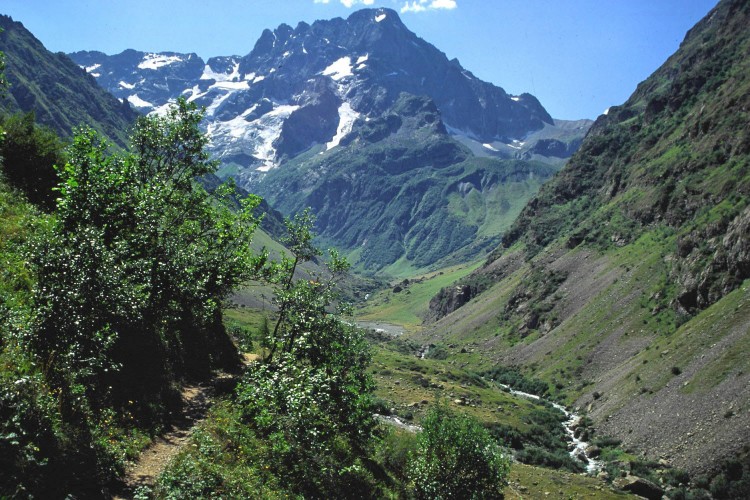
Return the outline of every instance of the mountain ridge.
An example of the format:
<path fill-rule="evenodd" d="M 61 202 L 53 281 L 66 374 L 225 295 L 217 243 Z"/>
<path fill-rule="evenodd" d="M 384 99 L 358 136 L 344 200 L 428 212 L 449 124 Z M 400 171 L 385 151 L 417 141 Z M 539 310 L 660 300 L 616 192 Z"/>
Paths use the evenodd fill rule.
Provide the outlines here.
<path fill-rule="evenodd" d="M 0 100 L 0 107 L 10 112 L 34 112 L 38 122 L 50 127 L 66 139 L 72 137 L 74 129 L 80 125 L 86 125 L 94 128 L 122 147 L 127 143 L 127 134 L 138 114 L 100 87 L 92 76 L 86 74 L 66 54 L 50 52 L 19 22 L 13 20 L 10 16 L 0 15 L 0 51 L 5 52 L 6 74 L 9 85 L 5 98 Z"/>
<path fill-rule="evenodd" d="M 220 143 L 221 157 L 243 158 L 245 167 L 267 169 L 277 165 L 284 155 L 292 157 L 314 143 L 330 143 L 342 128 L 350 127 L 353 115 L 378 116 L 405 91 L 417 95 L 428 94 L 435 100 L 448 126 L 480 143 L 505 141 L 516 149 L 528 132 L 556 124 L 535 98 L 528 93 L 509 97 L 502 88 L 481 81 L 437 49 L 408 30 L 394 11 L 387 9 L 362 9 L 344 19 L 299 23 L 295 29 L 284 23 L 274 30 L 266 29 L 246 56 L 223 56 L 209 58 L 205 63 L 195 54 L 137 52 L 130 49 L 111 57 L 95 51 L 76 52 L 70 56 L 99 80 L 101 85 L 142 111 L 150 112 L 181 95 L 208 107 L 209 120 L 216 118 L 208 130 Z M 277 122 L 285 122 L 296 113 L 303 113 L 308 105 L 318 107 L 316 126 L 306 132 L 308 136 L 297 148 L 274 147 L 274 141 L 292 143 Z M 232 117 L 260 118 L 279 107 L 275 118 L 251 128 Z M 343 100 L 349 104 L 348 113 L 342 113 Z M 254 102 L 256 114 L 248 110 Z M 247 138 L 248 130 L 257 134 Z M 410 76 L 404 67 L 416 74 Z M 516 153 L 512 147 L 506 153 Z"/>

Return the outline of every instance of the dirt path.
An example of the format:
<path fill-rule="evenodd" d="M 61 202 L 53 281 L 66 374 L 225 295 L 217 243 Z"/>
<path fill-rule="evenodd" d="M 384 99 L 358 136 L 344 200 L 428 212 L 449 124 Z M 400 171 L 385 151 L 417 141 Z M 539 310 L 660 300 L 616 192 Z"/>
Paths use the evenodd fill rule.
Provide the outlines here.
<path fill-rule="evenodd" d="M 233 377 L 226 374 L 220 374 L 205 385 L 190 385 L 183 387 L 181 393 L 182 403 L 180 412 L 171 419 L 168 431 L 155 439 L 152 444 L 142 451 L 137 461 L 127 468 L 122 478 L 120 491 L 114 495 L 113 499 L 132 499 L 137 488 L 142 486 L 153 487 L 158 476 L 166 467 L 169 462 L 189 441 L 193 428 L 203 420 L 212 404 L 213 400 L 218 388 L 226 389 L 232 382 Z M 258 360 L 259 356 L 252 354 L 243 354 L 243 364 L 248 365 Z"/>
<path fill-rule="evenodd" d="M 181 393 L 182 401 L 182 411 L 171 420 L 169 430 L 164 434 L 154 439 L 153 443 L 143 450 L 137 461 L 128 467 L 121 481 L 123 489 L 114 496 L 115 499 L 125 499 L 132 498 L 136 489 L 141 486 L 153 487 L 156 479 L 169 462 L 189 440 L 192 428 L 202 420 L 211 404 L 211 398 L 215 392 L 212 386 L 201 386 L 191 385 L 184 387 Z"/>

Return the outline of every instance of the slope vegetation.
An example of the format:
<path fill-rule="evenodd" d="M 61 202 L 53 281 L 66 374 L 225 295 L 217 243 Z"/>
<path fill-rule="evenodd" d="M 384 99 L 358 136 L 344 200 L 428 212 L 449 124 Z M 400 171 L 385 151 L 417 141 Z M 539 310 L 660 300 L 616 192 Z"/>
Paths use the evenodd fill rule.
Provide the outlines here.
<path fill-rule="evenodd" d="M 7 80 L 9 84 L 6 99 L 0 100 L 0 109 L 12 112 L 34 112 L 39 123 L 48 126 L 65 138 L 72 137 L 74 128 L 83 125 L 94 128 L 122 147 L 126 144 L 128 130 L 138 116 L 127 103 L 121 102 L 99 86 L 96 81 L 64 54 L 50 52 L 20 23 L 7 16 L 0 15 L 0 50 L 5 53 Z"/>
<path fill-rule="evenodd" d="M 327 155 L 312 154 L 301 156 L 281 168 L 270 171 L 258 191 L 283 212 L 292 213 L 311 205 L 317 216 L 321 236 L 352 253 L 353 260 L 364 270 L 380 270 L 387 266 L 394 272 L 426 267 L 457 252 L 465 259 L 497 245 L 501 233 L 507 229 L 524 204 L 554 172 L 555 168 L 541 163 L 475 157 L 463 146 L 448 135 L 433 101 L 403 93 L 390 114 L 360 124 L 347 138 L 347 146 Z"/>
<path fill-rule="evenodd" d="M 750 335 L 748 309 L 750 266 L 750 173 L 750 130 L 747 126 L 750 103 L 750 5 L 743 1 L 723 1 L 689 32 L 677 53 L 641 85 L 627 102 L 599 118 L 570 162 L 526 207 L 483 267 L 432 301 L 436 323 L 416 335 L 432 342 L 456 345 L 449 355 L 479 365 L 514 364 L 552 383 L 559 397 L 587 410 L 602 434 L 613 435 L 651 459 L 662 459 L 693 472 L 712 469 L 750 443 L 747 421 L 750 374 L 746 354 Z M 470 290 L 474 298 L 461 308 L 447 307 L 455 290 Z"/>

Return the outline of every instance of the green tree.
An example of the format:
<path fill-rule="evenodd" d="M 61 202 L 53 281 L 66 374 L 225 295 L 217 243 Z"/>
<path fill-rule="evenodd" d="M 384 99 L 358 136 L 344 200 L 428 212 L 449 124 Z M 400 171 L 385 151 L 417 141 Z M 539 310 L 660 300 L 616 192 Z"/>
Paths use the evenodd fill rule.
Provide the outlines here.
<path fill-rule="evenodd" d="M 0 130 L 4 130 L 3 140 L 0 144 L 0 155 L 3 159 L 3 168 L 6 179 L 10 184 L 25 193 L 31 202 L 50 210 L 55 207 L 55 196 L 53 190 L 58 180 L 54 166 L 65 164 L 64 145 L 53 130 L 35 123 L 35 117 L 33 113 L 9 115 L 0 122 Z"/>
<path fill-rule="evenodd" d="M 329 494 L 341 489 L 348 476 L 356 475 L 356 462 L 370 442 L 374 425 L 371 397 L 372 381 L 366 370 L 370 357 L 369 348 L 361 331 L 340 318 L 349 313 L 349 308 L 341 302 L 336 286 L 341 275 L 348 270 L 348 263 L 334 251 L 330 250 L 325 273 L 302 277 L 295 275 L 299 264 L 320 253 L 312 244 L 313 218 L 308 210 L 287 221 L 289 236 L 287 244 L 292 256 L 284 258 L 274 269 L 279 317 L 267 343 L 273 354 L 251 369 L 238 389 L 240 403 L 245 413 L 260 433 L 272 442 L 273 460 L 278 473 L 294 482 L 293 490 L 317 496 Z"/>
<path fill-rule="evenodd" d="M 409 477 L 413 481 L 417 497 L 427 499 L 483 499 L 502 498 L 507 476 L 510 468 L 510 460 L 490 434 L 474 419 L 467 415 L 454 414 L 443 405 L 438 405 L 427 413 L 422 422 L 423 430 L 417 437 L 418 445 L 408 472 Z"/>
<path fill-rule="evenodd" d="M 234 187 L 226 184 L 210 194 L 195 179 L 216 169 L 204 150 L 207 140 L 197 127 L 203 114 L 182 99 L 163 116 L 142 117 L 135 126 L 130 153 L 116 153 L 94 132 L 88 129 L 77 134 L 67 153 L 69 161 L 58 170 L 60 178 L 57 216 L 49 231 L 32 248 L 38 274 L 36 299 L 40 313 L 35 346 L 49 371 L 66 391 L 87 393 L 111 387 L 114 395 L 131 399 L 162 391 L 168 381 L 187 370 L 205 373 L 218 356 L 231 356 L 221 324 L 222 300 L 264 262 L 263 256 L 253 256 L 248 243 L 259 221 L 252 214 L 260 199 L 253 196 L 242 199 L 237 209 Z"/>

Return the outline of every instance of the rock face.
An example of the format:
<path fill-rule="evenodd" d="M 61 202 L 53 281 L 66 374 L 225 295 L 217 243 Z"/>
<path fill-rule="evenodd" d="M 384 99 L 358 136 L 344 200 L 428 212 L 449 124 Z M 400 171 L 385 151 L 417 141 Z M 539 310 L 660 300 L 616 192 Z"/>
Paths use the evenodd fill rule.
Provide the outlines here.
<path fill-rule="evenodd" d="M 469 302 L 476 292 L 470 285 L 463 284 L 452 287 L 442 288 L 439 293 L 430 300 L 429 307 L 430 314 L 432 318 L 438 318 L 446 316 Z"/>

